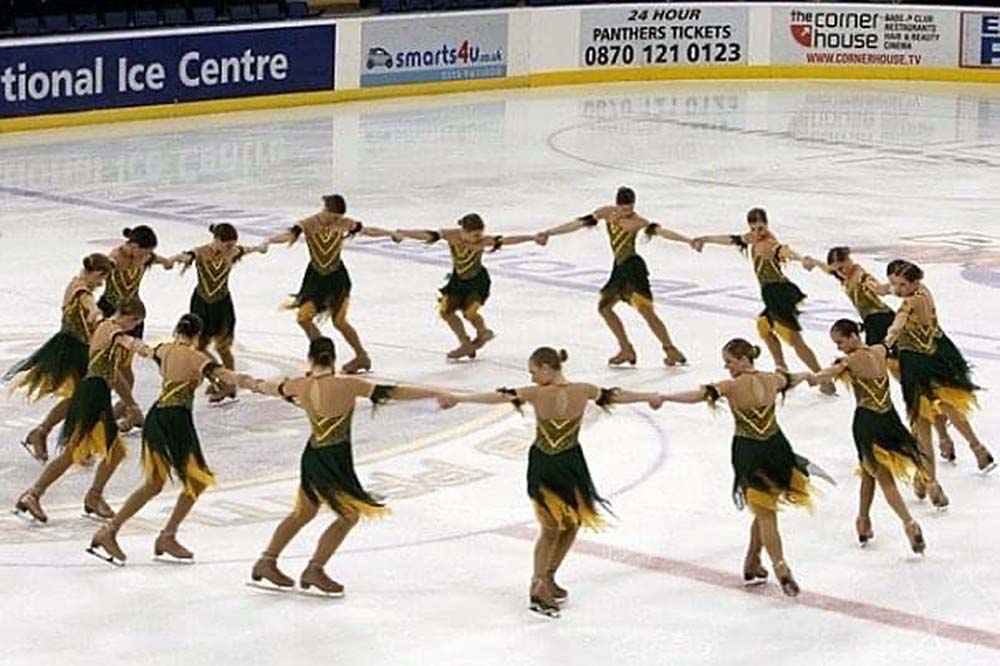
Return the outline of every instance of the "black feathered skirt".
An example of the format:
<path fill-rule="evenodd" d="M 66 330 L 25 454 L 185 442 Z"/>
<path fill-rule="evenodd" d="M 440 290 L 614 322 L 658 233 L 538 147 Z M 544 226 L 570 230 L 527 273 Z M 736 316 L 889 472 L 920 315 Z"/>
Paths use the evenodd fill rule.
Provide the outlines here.
<path fill-rule="evenodd" d="M 161 407 L 155 404 L 147 413 L 143 428 L 143 451 L 142 456 L 144 473 L 148 480 L 172 478 L 175 472 L 184 487 L 185 494 L 196 498 L 204 488 L 214 484 L 215 479 L 204 458 L 190 408 L 183 406 Z"/>
<path fill-rule="evenodd" d="M 72 452 L 73 463 L 79 463 L 93 456 L 105 458 L 109 455 L 115 446 L 124 446 L 120 439 L 112 404 L 110 387 L 103 378 L 92 376 L 83 379 L 73 393 L 59 439 L 59 446 L 69 448 Z"/>
<path fill-rule="evenodd" d="M 533 502 L 539 521 L 543 527 L 551 527 L 553 523 L 560 529 L 586 527 L 595 530 L 601 529 L 606 523 L 598 511 L 598 505 L 608 510 L 608 502 L 600 497 L 596 489 L 580 446 L 576 445 L 559 453 L 547 453 L 537 446 L 530 448 L 527 475 L 527 492 Z"/>
<path fill-rule="evenodd" d="M 734 501 L 739 508 L 749 504 L 751 509 L 760 508 L 776 511 L 780 505 L 790 505 L 811 508 L 813 491 L 810 481 L 810 460 L 796 454 L 782 432 L 779 430 L 764 441 L 736 435 L 732 441 L 732 465 L 734 473 L 733 493 Z"/>
<path fill-rule="evenodd" d="M 855 444 L 862 471 L 874 477 L 876 463 L 888 469 L 895 478 L 909 482 L 917 475 L 926 477 L 924 460 L 919 450 L 918 444 L 911 432 L 904 425 L 895 409 L 882 413 L 859 407 L 854 412 L 852 431 Z"/>
<path fill-rule="evenodd" d="M 30 400 L 36 400 L 49 395 L 53 395 L 63 398 L 70 397 L 87 372 L 89 351 L 88 346 L 75 337 L 65 332 L 59 332 L 53 336 L 30 356 L 12 367 L 2 378 L 6 381 L 12 381 L 15 389 L 25 390 Z"/>
<path fill-rule="evenodd" d="M 438 303 L 439 313 L 443 315 L 457 311 L 461 311 L 470 317 L 475 315 L 479 308 L 486 303 L 490 295 L 491 281 L 489 274 L 485 268 L 481 268 L 476 274 L 467 279 L 461 279 L 454 273 L 449 274 L 447 283 L 440 290 L 440 297 Z"/>
<path fill-rule="evenodd" d="M 798 306 L 807 296 L 791 281 L 764 283 L 761 287 L 761 294 L 765 307 L 757 319 L 757 327 L 759 335 L 763 338 L 773 333 L 777 335 L 790 345 L 792 332 L 800 332 L 802 328 L 798 320 L 799 314 Z"/>
<path fill-rule="evenodd" d="M 200 336 L 204 340 L 213 340 L 217 342 L 231 341 L 235 335 L 236 317 L 232 296 L 227 293 L 224 297 L 212 302 L 204 300 L 196 290 L 192 295 L 190 301 L 190 312 L 197 314 L 201 319 L 204 325 Z"/>
<path fill-rule="evenodd" d="M 643 303 L 651 303 L 653 299 L 649 278 L 649 271 L 643 258 L 638 255 L 633 255 L 614 267 L 608 280 L 600 291 L 602 300 L 614 302 L 623 301 L 633 306 L 637 306 Z"/>
<path fill-rule="evenodd" d="M 901 382 L 908 415 L 911 423 L 921 419 L 932 421 L 942 414 L 941 403 L 949 405 L 963 414 L 968 414 L 978 403 L 974 393 L 979 387 L 972 382 L 970 367 L 960 352 L 948 336 L 943 334 L 937 339 L 936 350 L 932 355 L 905 349 L 899 351 Z"/>
<path fill-rule="evenodd" d="M 347 307 L 352 285 L 348 271 L 343 263 L 334 271 L 324 275 L 317 271 L 310 263 L 307 267 L 299 290 L 288 304 L 288 308 L 298 310 L 299 319 L 311 319 L 317 316 L 329 316 L 335 319 L 342 316 Z"/>
<path fill-rule="evenodd" d="M 354 468 L 351 444 L 348 441 L 317 446 L 310 440 L 302 453 L 300 465 L 302 494 L 315 504 L 327 503 L 340 516 L 351 515 L 367 518 L 382 518 L 390 512 L 388 508 L 364 489 L 357 476 Z"/>

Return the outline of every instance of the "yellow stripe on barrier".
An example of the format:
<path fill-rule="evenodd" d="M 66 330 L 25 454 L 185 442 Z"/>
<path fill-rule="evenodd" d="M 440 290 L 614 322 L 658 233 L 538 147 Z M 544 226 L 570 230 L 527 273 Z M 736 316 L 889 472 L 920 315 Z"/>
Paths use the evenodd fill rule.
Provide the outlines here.
<path fill-rule="evenodd" d="M 813 79 L 861 80 L 905 80 L 981 83 L 1000 83 L 1000 69 L 869 66 L 751 65 L 745 66 L 692 66 L 609 68 L 557 71 L 503 78 L 433 82 L 379 87 L 234 98 L 142 107 L 132 107 L 4 119 L 0 120 L 0 133 L 49 129 L 99 124 L 303 106 L 399 97 L 485 91 L 489 90 L 614 82 L 680 80 Z"/>

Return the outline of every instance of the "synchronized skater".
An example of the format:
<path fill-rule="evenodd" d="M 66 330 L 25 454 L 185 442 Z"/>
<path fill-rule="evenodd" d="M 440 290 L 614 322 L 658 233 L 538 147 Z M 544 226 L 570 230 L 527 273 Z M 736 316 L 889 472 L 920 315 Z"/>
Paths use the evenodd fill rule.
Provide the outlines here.
<path fill-rule="evenodd" d="M 815 259 L 800 254 L 787 245 L 781 244 L 770 228 L 766 211 L 761 208 L 754 208 L 748 211 L 746 218 L 749 231 L 741 234 L 700 236 L 692 241 L 698 251 L 706 244 L 734 245 L 743 253 L 749 253 L 754 271 L 760 285 L 764 308 L 757 320 L 758 331 L 778 368 L 788 368 L 782 347 L 782 341 L 790 345 L 804 364 L 813 372 L 818 372 L 821 368 L 815 354 L 804 340 L 800 323 L 798 306 L 806 297 L 799 287 L 787 278 L 782 267 L 791 260 L 800 263 L 809 271 L 818 263 Z M 819 385 L 822 392 L 829 395 L 836 394 L 833 382 L 825 381 Z"/>
<path fill-rule="evenodd" d="M 649 272 L 645 261 L 637 252 L 635 247 L 638 236 L 643 233 L 693 245 L 693 241 L 678 233 L 670 231 L 638 214 L 635 210 L 636 194 L 630 187 L 620 187 L 616 194 L 615 204 L 599 208 L 591 213 L 545 231 L 546 236 L 561 235 L 597 226 L 601 221 L 605 222 L 614 262 L 610 277 L 601 290 L 597 309 L 619 344 L 619 351 L 607 360 L 610 365 L 637 364 L 637 355 L 621 320 L 613 309 L 620 301 L 631 305 L 643 318 L 661 345 L 665 355 L 664 362 L 667 366 L 683 365 L 688 361 L 683 353 L 675 346 L 664 323 L 655 310 L 653 293 L 649 281 Z"/>
<path fill-rule="evenodd" d="M 234 265 L 249 254 L 267 252 L 268 244 L 264 243 L 257 246 L 238 245 L 238 232 L 230 223 L 211 224 L 209 230 L 213 235 L 213 241 L 183 253 L 174 258 L 174 262 L 183 264 L 182 274 L 194 263 L 197 274 L 197 284 L 190 300 L 190 312 L 197 315 L 201 322 L 201 329 L 196 341 L 198 349 L 205 350 L 212 344 L 225 369 L 235 370 L 235 361 L 232 350 L 235 339 L 236 318 L 234 305 L 229 286 L 229 276 Z M 235 396 L 235 386 L 220 392 L 214 383 L 209 386 L 210 402 L 219 402 Z"/>
<path fill-rule="evenodd" d="M 661 395 L 662 401 L 691 404 L 706 402 L 713 407 L 720 398 L 726 398 L 735 421 L 735 433 L 732 441 L 733 497 L 738 508 L 748 507 L 753 516 L 747 553 L 744 562 L 744 581 L 748 586 L 766 583 L 768 574 L 761 562 L 761 549 L 766 549 L 783 592 L 791 597 L 799 594 L 799 588 L 785 559 L 777 518 L 778 507 L 783 504 L 809 508 L 812 500 L 811 474 L 830 480 L 826 474 L 807 459 L 795 453 L 777 422 L 776 409 L 778 398 L 809 376 L 805 373 L 793 375 L 780 368 L 774 373 L 755 369 L 755 361 L 760 355 L 761 349 L 740 337 L 726 343 L 722 350 L 723 363 L 731 378 L 691 390 Z"/>
<path fill-rule="evenodd" d="M 48 461 L 47 436 L 65 417 L 74 391 L 87 372 L 89 357 L 89 345 L 92 332 L 102 317 L 102 313 L 95 303 L 94 291 L 102 285 L 115 266 L 108 257 L 102 254 L 91 254 L 84 258 L 82 269 L 65 288 L 62 301 L 60 330 L 28 358 L 14 365 L 4 376 L 4 381 L 11 381 L 15 389 L 23 389 L 31 401 L 50 396 L 61 398 L 40 424 L 29 432 L 21 444 L 42 464 Z"/>
<path fill-rule="evenodd" d="M 301 456 L 299 485 L 293 510 L 281 521 L 251 571 L 251 583 L 287 591 L 297 583 L 278 567 L 279 558 L 295 535 L 327 505 L 335 514 L 298 579 L 300 588 L 341 597 L 345 588 L 325 572 L 330 560 L 358 521 L 388 514 L 383 499 L 366 490 L 355 472 L 350 430 L 357 401 L 366 400 L 378 407 L 392 401 L 434 399 L 446 410 L 462 403 L 530 405 L 535 411 L 536 434 L 528 456 L 527 489 L 539 527 L 529 593 L 529 609 L 545 617 L 557 617 L 569 594 L 555 579 L 581 528 L 600 529 L 609 505 L 598 491 L 578 440 L 584 415 L 590 403 L 607 410 L 612 404 L 727 403 L 736 423 L 731 446 L 734 501 L 753 515 L 742 575 L 747 586 L 765 584 L 769 576 L 760 554 L 766 550 L 781 591 L 794 597 L 800 590 L 785 556 L 777 514 L 783 505 L 809 508 L 813 499 L 812 479 L 831 477 L 794 450 L 777 422 L 777 405 L 791 388 L 805 382 L 833 395 L 837 379 L 851 386 L 856 400 L 852 429 L 861 475 L 856 531 L 862 547 L 875 537 L 870 512 L 877 487 L 899 519 L 913 552 L 927 549 L 922 529 L 903 501 L 896 481 L 913 484 L 915 493 L 942 510 L 950 503 L 938 479 L 931 441 L 932 428 L 938 429 L 943 459 L 956 458 L 946 427 L 950 422 L 968 442 L 982 474 L 995 469 L 994 458 L 968 422 L 977 389 L 967 362 L 939 325 L 935 303 L 918 266 L 901 258 L 887 266 L 888 286 L 853 261 L 849 247 L 832 247 L 824 263 L 792 249 L 775 238 L 763 208 L 750 209 L 745 234 L 687 237 L 635 212 L 636 192 L 624 186 L 617 191 L 614 204 L 547 230 L 515 235 L 490 235 L 478 213 L 465 214 L 455 227 L 437 230 L 381 229 L 350 218 L 342 195 L 323 196 L 323 209 L 256 246 L 240 245 L 237 229 L 228 223 L 209 226 L 213 241 L 167 259 L 156 254 L 157 236 L 147 225 L 124 230 L 125 241 L 107 255 L 91 253 L 63 292 L 60 331 L 3 377 L 33 400 L 50 396 L 58 400 L 40 424 L 26 435 L 22 446 L 45 466 L 36 481 L 17 498 L 15 510 L 41 524 L 49 521 L 41 503 L 45 493 L 73 464 L 100 459 L 83 501 L 84 515 L 103 521 L 87 551 L 119 566 L 128 558 L 117 539 L 119 530 L 175 477 L 181 487 L 173 511 L 152 546 L 155 556 L 190 562 L 195 555 L 177 540 L 178 529 L 204 491 L 215 482 L 192 418 L 196 391 L 207 380 L 210 403 L 233 397 L 238 389 L 282 399 L 306 413 L 311 433 Z M 441 290 L 437 310 L 459 341 L 447 359 L 472 359 L 496 335 L 481 314 L 492 290 L 483 255 L 518 243 L 548 244 L 549 238 L 605 223 L 614 259 L 613 271 L 601 291 L 597 309 L 619 345 L 609 365 L 637 364 L 637 354 L 614 307 L 623 302 L 635 307 L 661 345 L 667 367 L 687 363 L 656 310 L 647 265 L 635 248 L 640 234 L 685 244 L 700 253 L 706 244 L 732 245 L 749 254 L 765 306 L 756 326 L 777 367 L 773 373 L 756 368 L 761 348 L 736 337 L 721 349 L 727 379 L 679 392 L 637 392 L 568 380 L 562 370 L 568 355 L 549 346 L 536 349 L 527 362 L 532 385 L 481 393 L 368 381 L 351 375 L 371 370 L 373 361 L 347 317 L 352 282 L 341 257 L 344 242 L 355 235 L 448 244 L 453 269 Z M 309 372 L 274 382 L 237 372 L 232 351 L 237 319 L 228 279 L 234 264 L 277 243 L 293 244 L 304 236 L 311 260 L 290 306 L 309 341 Z M 840 319 L 829 333 L 842 357 L 824 369 L 803 337 L 798 308 L 806 296 L 784 273 L 788 261 L 836 276 L 863 323 Z M 178 263 L 196 268 L 198 278 L 188 312 L 177 322 L 172 341 L 151 347 L 142 342 L 145 308 L 138 294 L 143 277 L 152 264 L 168 269 Z M 121 432 L 141 425 L 143 481 L 116 513 L 104 499 L 104 488 L 126 453 Z M 133 397 L 133 355 L 155 360 L 161 377 L 161 393 L 145 416 Z M 327 315 L 355 355 L 337 373 L 334 341 L 322 335 L 318 324 Z M 890 393 L 890 375 L 899 376 L 910 428 L 898 417 Z M 790 374 L 781 343 L 789 344 L 810 371 Z M 58 454 L 49 461 L 47 437 L 61 421 Z M 903 301 L 896 313 L 883 299 L 892 293 Z M 104 284 L 105 292 L 96 303 L 93 293 Z"/>
<path fill-rule="evenodd" d="M 561 370 L 568 357 L 565 351 L 541 346 L 529 358 L 528 367 L 533 385 L 519 388 L 501 388 L 494 392 L 471 394 L 445 394 L 438 398 L 441 406 L 447 408 L 462 403 L 497 404 L 509 402 L 519 409 L 525 404 L 533 406 L 536 417 L 536 435 L 529 454 L 527 477 L 527 493 L 532 502 L 540 533 L 534 549 L 534 564 L 529 596 L 531 610 L 549 617 L 558 617 L 560 604 L 568 598 L 568 591 L 556 583 L 555 574 L 570 550 L 580 528 L 600 529 L 605 524 L 598 507 L 608 508 L 608 502 L 600 496 L 591 477 L 578 437 L 585 411 L 591 402 L 605 409 L 612 403 L 648 402 L 652 408 L 658 408 L 662 402 L 657 394 L 631 392 L 618 389 L 602 389 L 592 384 L 568 381 Z"/>
<path fill-rule="evenodd" d="M 395 230 L 392 235 L 394 240 L 412 239 L 431 244 L 444 240 L 448 245 L 452 261 L 452 270 L 445 285 L 441 288 L 437 311 L 458 339 L 459 346 L 447 354 L 447 359 L 475 358 L 477 351 L 496 336 L 487 325 L 480 311 L 490 295 L 491 281 L 489 274 L 482 262 L 484 251 L 495 252 L 504 247 L 533 241 L 542 246 L 547 242 L 547 236 L 542 233 L 525 235 L 485 235 L 485 224 L 480 215 L 471 212 L 458 220 L 458 229 L 424 230 Z M 459 316 L 459 312 L 466 321 L 474 327 L 476 338 L 470 338 Z"/>

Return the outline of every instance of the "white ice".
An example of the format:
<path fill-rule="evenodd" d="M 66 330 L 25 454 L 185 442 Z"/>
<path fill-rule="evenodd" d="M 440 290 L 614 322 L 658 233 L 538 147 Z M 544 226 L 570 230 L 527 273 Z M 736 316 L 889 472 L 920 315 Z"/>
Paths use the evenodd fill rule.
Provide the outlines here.
<path fill-rule="evenodd" d="M 791 509 L 781 515 L 786 555 L 805 593 L 791 602 L 774 589 L 747 593 L 739 583 L 749 518 L 731 504 L 730 416 L 698 407 L 626 408 L 588 418 L 581 436 L 594 477 L 619 517 L 605 533 L 584 535 L 559 576 L 572 595 L 560 620 L 547 622 L 526 612 L 534 524 L 523 481 L 533 422 L 505 408 L 462 407 L 443 413 L 427 402 L 357 412 L 355 435 L 360 477 L 372 489 L 388 496 L 394 516 L 356 528 L 327 569 L 348 588 L 341 601 L 273 595 L 244 587 L 250 567 L 293 498 L 306 427 L 302 415 L 280 401 L 246 395 L 228 410 L 195 406 L 206 454 L 221 481 L 195 508 L 178 537 L 197 554 L 194 567 L 150 562 L 153 540 L 175 498 L 167 491 L 121 532 L 128 565 L 115 570 L 83 553 L 95 525 L 80 517 L 80 502 L 93 470 L 74 469 L 45 496 L 49 525 L 29 528 L 11 514 L 0 518 L 0 662 L 5 664 L 238 663 L 441 664 L 679 664 L 814 663 L 997 664 L 1000 653 L 1000 478 L 981 477 L 957 432 L 958 462 L 940 469 L 953 506 L 943 515 L 903 491 L 929 542 L 926 558 L 911 556 L 901 527 L 879 497 L 873 513 L 876 542 L 862 551 L 853 536 L 858 484 L 850 427 L 852 398 L 826 399 L 805 387 L 789 395 L 779 417 L 794 446 L 837 477 L 812 515 Z M 846 243 L 873 272 L 898 255 L 923 262 L 946 329 L 974 363 L 978 382 L 988 388 L 1000 382 L 1000 253 L 1000 93 L 988 86 L 884 83 L 692 83 L 684 82 L 460 95 L 0 136 L 0 360 L 5 368 L 55 332 L 62 289 L 86 252 L 110 249 L 124 226 L 151 223 L 169 255 L 207 241 L 209 222 L 231 221 L 251 242 L 317 209 L 322 193 L 344 192 L 351 212 L 372 225 L 419 228 L 449 226 L 465 212 L 478 211 L 500 233 L 531 230 L 573 218 L 609 201 L 620 183 L 636 188 L 640 211 L 686 233 L 738 233 L 747 208 L 762 204 L 781 240 L 814 255 Z M 486 257 L 494 292 L 484 314 L 500 335 L 474 363 L 445 363 L 454 339 L 435 313 L 435 296 L 449 265 L 443 249 L 356 240 L 344 254 L 354 282 L 351 316 L 373 354 L 377 378 L 480 390 L 527 383 L 526 356 L 542 343 L 570 350 L 569 377 L 639 389 L 680 389 L 723 377 L 719 349 L 730 336 L 751 336 L 759 302 L 750 266 L 734 249 L 709 247 L 702 255 L 663 241 L 639 245 L 652 270 L 659 307 L 691 367 L 665 370 L 655 340 L 633 312 L 622 314 L 640 354 L 637 369 L 609 370 L 604 362 L 616 349 L 594 306 L 611 261 L 606 236 L 599 230 L 554 239 L 547 248 L 516 247 Z M 303 368 L 304 338 L 280 302 L 298 286 L 307 253 L 299 246 L 249 258 L 233 272 L 240 368 L 275 378 Z M 41 469 L 16 443 L 48 406 L 5 395 L 0 401 L 0 504 L 10 507 Z M 807 339 L 825 362 L 837 355 L 824 331 L 852 310 L 832 279 L 789 269 L 807 294 Z M 154 269 L 143 284 L 151 338 L 164 337 L 186 305 L 195 278 Z M 296 577 L 331 515 L 324 513 L 291 544 L 280 565 Z M 115 507 L 138 483 L 138 441 L 130 439 L 131 455 L 108 488 Z M 1000 438 L 994 393 L 984 391 L 974 425 L 996 451 Z M 138 361 L 139 398 L 148 405 L 157 393 L 155 371 Z"/>

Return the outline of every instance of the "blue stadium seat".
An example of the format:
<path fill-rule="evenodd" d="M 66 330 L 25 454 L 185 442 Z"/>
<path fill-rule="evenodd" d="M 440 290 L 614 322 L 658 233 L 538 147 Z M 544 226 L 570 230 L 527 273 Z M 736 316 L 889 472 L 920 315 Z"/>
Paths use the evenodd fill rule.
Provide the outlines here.
<path fill-rule="evenodd" d="M 229 17 L 234 21 L 252 21 L 254 17 L 253 12 L 253 7 L 248 4 L 234 4 L 229 6 Z"/>
<path fill-rule="evenodd" d="M 184 25 L 190 23 L 190 18 L 185 8 L 181 7 L 172 7 L 163 9 L 163 24 L 169 26 Z"/>
<path fill-rule="evenodd" d="M 386 13 L 399 12 L 403 10 L 400 0 L 381 0 L 380 7 L 381 11 Z"/>
<path fill-rule="evenodd" d="M 215 7 L 210 6 L 196 6 L 192 8 L 192 17 L 194 23 L 202 24 L 215 22 L 218 18 Z"/>
<path fill-rule="evenodd" d="M 77 29 L 82 31 L 93 30 L 99 28 L 101 24 L 96 13 L 83 13 L 79 14 L 74 14 L 72 18 L 74 24 Z"/>
<path fill-rule="evenodd" d="M 37 17 L 29 16 L 23 16 L 14 18 L 14 30 L 15 34 L 26 35 L 32 35 L 39 34 L 42 30 L 42 25 Z"/>
<path fill-rule="evenodd" d="M 160 19 L 158 12 L 155 10 L 147 10 L 137 10 L 133 12 L 132 22 L 135 27 L 150 27 L 159 25 Z"/>
<path fill-rule="evenodd" d="M 102 23 L 105 28 L 112 29 L 122 29 L 128 27 L 129 23 L 128 13 L 125 11 L 108 11 L 104 13 Z"/>
<path fill-rule="evenodd" d="M 256 5 L 255 9 L 256 17 L 261 20 L 277 20 L 281 18 L 281 12 L 278 4 L 273 2 L 264 2 Z"/>
<path fill-rule="evenodd" d="M 308 2 L 296 1 L 291 2 L 287 2 L 287 14 L 289 18 L 302 18 L 308 16 L 309 10 Z"/>
<path fill-rule="evenodd" d="M 69 16 L 65 14 L 55 14 L 51 15 L 43 16 L 42 23 L 46 32 L 51 32 L 55 33 L 62 32 L 68 32 L 72 30 L 72 26 L 69 19 Z"/>

